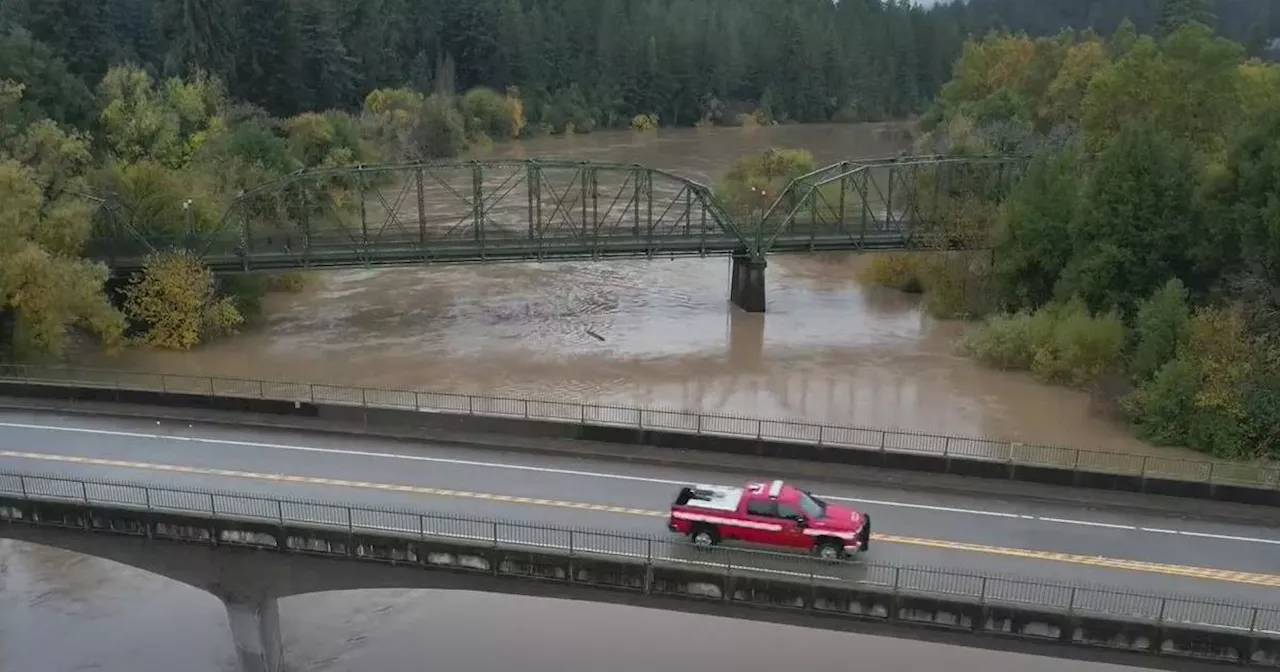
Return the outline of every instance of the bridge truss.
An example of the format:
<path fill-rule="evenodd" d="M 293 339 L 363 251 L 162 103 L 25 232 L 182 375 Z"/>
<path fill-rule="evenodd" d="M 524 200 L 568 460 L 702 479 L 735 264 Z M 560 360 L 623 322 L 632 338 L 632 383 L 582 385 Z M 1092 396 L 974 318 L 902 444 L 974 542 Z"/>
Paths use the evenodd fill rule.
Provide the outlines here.
<path fill-rule="evenodd" d="M 1000 201 L 1021 174 L 1026 162 L 1018 157 L 948 157 L 926 156 L 837 163 L 792 180 L 762 214 L 734 218 L 707 186 L 665 171 L 634 165 L 544 159 L 390 164 L 303 171 L 237 195 L 221 218 L 202 225 L 176 224 L 170 218 L 144 218 L 118 207 L 101 208 L 89 253 L 122 276 L 139 270 L 150 253 L 179 247 L 197 253 L 217 272 L 274 271 L 308 268 L 730 254 L 761 261 L 769 252 L 982 247 L 987 244 L 991 221 L 964 221 L 956 202 L 966 198 Z"/>
<path fill-rule="evenodd" d="M 747 251 L 749 243 L 706 186 L 666 172 L 635 165 L 542 160 L 390 164 L 305 171 L 238 195 L 217 224 L 202 231 L 143 226 L 139 221 L 99 236 L 94 254 L 118 272 L 138 271 L 149 252 L 182 247 L 197 252 L 216 272 L 263 271 L 327 267 L 695 255 Z"/>

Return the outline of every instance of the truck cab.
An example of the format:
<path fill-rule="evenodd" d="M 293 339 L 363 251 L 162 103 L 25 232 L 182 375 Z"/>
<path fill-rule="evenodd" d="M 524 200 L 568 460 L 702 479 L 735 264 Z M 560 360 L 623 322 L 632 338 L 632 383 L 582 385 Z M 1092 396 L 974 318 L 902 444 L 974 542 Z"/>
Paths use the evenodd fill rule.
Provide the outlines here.
<path fill-rule="evenodd" d="M 776 549 L 781 548 L 804 549 L 822 558 L 832 560 L 850 557 L 869 548 L 870 528 L 869 515 L 850 508 L 828 503 L 801 489 L 780 480 L 749 482 L 743 487 L 696 485 L 682 487 L 672 505 L 668 525 L 670 531 L 686 535 L 698 546 L 710 546 L 730 541 Z"/>

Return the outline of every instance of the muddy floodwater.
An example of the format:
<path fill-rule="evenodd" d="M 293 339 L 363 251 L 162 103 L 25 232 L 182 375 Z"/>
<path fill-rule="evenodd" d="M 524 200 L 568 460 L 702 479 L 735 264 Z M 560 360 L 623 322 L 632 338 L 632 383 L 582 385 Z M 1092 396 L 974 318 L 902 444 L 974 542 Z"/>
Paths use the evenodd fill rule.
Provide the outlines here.
<path fill-rule="evenodd" d="M 265 324 L 240 335 L 188 353 L 133 351 L 117 358 L 87 357 L 92 365 L 139 370 L 348 383 L 373 386 L 596 401 L 975 435 L 1120 451 L 1153 452 L 1114 423 L 1091 415 L 1085 394 L 1039 384 L 1024 375 L 990 371 L 952 353 L 962 325 L 935 321 L 922 314 L 917 298 L 859 285 L 858 270 L 870 256 L 843 253 L 771 257 L 767 272 L 768 314 L 745 315 L 727 303 L 729 262 L 721 258 L 515 264 L 318 272 L 301 293 L 268 297 Z M 808 148 L 819 163 L 896 154 L 909 146 L 909 137 L 896 126 L 867 124 L 699 130 L 664 130 L 655 134 L 612 132 L 495 146 L 477 157 L 561 157 L 649 165 L 711 183 L 737 159 L 770 147 Z"/>
<path fill-rule="evenodd" d="M 820 672 L 873 669 L 884 672 L 918 672 L 922 670 L 1053 672 L 1137 672 L 1137 668 L 1087 663 L 894 639 L 814 630 L 619 606 L 464 592 L 370 590 L 297 596 L 280 602 L 286 667 L 289 672 L 496 672 L 642 672 L 683 669 L 721 671 L 802 669 Z M 103 560 L 0 540 L 0 672 L 235 672 L 238 668 L 225 613 L 216 598 L 195 589 Z"/>

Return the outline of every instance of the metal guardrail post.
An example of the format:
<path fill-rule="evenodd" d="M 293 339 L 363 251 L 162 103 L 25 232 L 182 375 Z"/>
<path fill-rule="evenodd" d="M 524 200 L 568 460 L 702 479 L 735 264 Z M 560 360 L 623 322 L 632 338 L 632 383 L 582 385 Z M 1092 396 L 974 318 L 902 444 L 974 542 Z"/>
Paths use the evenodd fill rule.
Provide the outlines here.
<path fill-rule="evenodd" d="M 210 512 L 211 516 L 216 515 L 215 495 L 213 493 L 209 493 L 210 508 Z"/>
<path fill-rule="evenodd" d="M 568 549 L 570 557 L 574 557 L 574 547 L 575 549 L 574 538 L 575 532 L 572 530 L 570 530 L 568 536 Z"/>
<path fill-rule="evenodd" d="M 1248 627 L 1248 632 L 1252 633 L 1256 632 L 1257 628 L 1257 624 L 1260 608 L 1255 606 L 1252 610 L 1249 628 Z"/>
<path fill-rule="evenodd" d="M 419 530 L 420 538 L 425 539 L 425 515 L 418 515 L 419 525 Z"/>
<path fill-rule="evenodd" d="M 1070 592 L 1069 598 L 1069 602 L 1067 607 L 1068 615 L 1073 617 L 1074 613 L 1077 591 L 1077 587 L 1071 587 Z"/>
<path fill-rule="evenodd" d="M 316 403 L 315 388 L 314 384 L 308 384 L 309 395 L 310 397 L 310 401 L 312 404 Z"/>
<path fill-rule="evenodd" d="M 361 406 L 367 408 L 368 404 L 367 401 L 366 388 L 360 387 L 361 397 Z"/>
<path fill-rule="evenodd" d="M 283 505 L 283 500 L 276 499 L 277 507 L 277 514 L 279 523 L 283 528 L 284 524 Z"/>
<path fill-rule="evenodd" d="M 492 535 L 494 547 L 496 550 L 499 546 L 498 524 L 496 521 L 492 523 Z"/>
<path fill-rule="evenodd" d="M 19 475 L 19 481 L 23 499 L 28 499 L 28 491 L 26 485 L 25 477 Z"/>
<path fill-rule="evenodd" d="M 348 527 L 349 534 L 354 534 L 353 515 L 353 511 L 352 507 L 348 506 L 346 507 Z"/>
<path fill-rule="evenodd" d="M 893 594 L 896 595 L 898 594 L 900 587 L 900 577 L 901 567 L 895 567 L 894 569 Z"/>
<path fill-rule="evenodd" d="M 981 582 L 980 593 L 979 597 L 980 603 L 984 605 L 986 604 L 987 588 L 988 577 L 983 576 Z"/>
<path fill-rule="evenodd" d="M 1149 456 L 1144 455 L 1142 461 L 1141 467 L 1140 468 L 1139 477 L 1144 480 L 1147 478 L 1147 473 L 1149 462 Z"/>
<path fill-rule="evenodd" d="M 258 381 L 259 385 L 259 399 L 266 399 L 265 388 L 265 381 L 261 380 Z"/>
<path fill-rule="evenodd" d="M 943 457 L 949 457 L 949 448 L 951 437 L 949 436 L 944 436 L 944 444 Z"/>
<path fill-rule="evenodd" d="M 756 420 L 757 426 L 756 439 L 759 440 L 763 437 L 763 420 L 758 419 Z"/>
<path fill-rule="evenodd" d="M 1212 485 L 1215 481 L 1217 462 L 1210 462 L 1210 468 L 1207 483 Z"/>
<path fill-rule="evenodd" d="M 160 390 L 162 393 L 166 393 L 169 391 L 167 390 L 166 375 L 161 373 L 159 377 L 160 381 Z"/>
<path fill-rule="evenodd" d="M 147 510 L 151 510 L 152 508 L 150 493 L 150 488 L 143 487 L 144 499 L 145 506 Z"/>
<path fill-rule="evenodd" d="M 1157 622 L 1159 624 L 1163 624 L 1165 619 L 1166 608 L 1167 602 L 1167 598 L 1160 598 L 1160 608 L 1158 617 Z"/>
<path fill-rule="evenodd" d="M 467 398 L 468 400 L 468 414 L 473 415 L 475 414 L 474 405 L 474 396 L 469 394 Z"/>

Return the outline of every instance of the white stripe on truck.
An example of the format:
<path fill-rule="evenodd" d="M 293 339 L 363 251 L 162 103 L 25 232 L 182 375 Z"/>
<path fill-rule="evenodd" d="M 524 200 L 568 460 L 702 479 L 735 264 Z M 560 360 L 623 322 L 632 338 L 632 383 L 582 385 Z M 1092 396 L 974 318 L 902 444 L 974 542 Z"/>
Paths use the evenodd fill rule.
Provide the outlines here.
<path fill-rule="evenodd" d="M 681 512 L 672 512 L 671 517 L 677 519 L 708 523 L 725 526 L 775 532 L 783 531 L 783 526 L 779 524 L 764 523 L 752 521 L 700 514 Z M 809 536 L 826 536 L 851 541 L 857 539 L 857 533 L 851 532 L 806 528 L 802 533 Z"/>
<path fill-rule="evenodd" d="M 781 531 L 784 527 L 779 524 L 772 524 L 713 516 L 681 512 L 673 512 L 672 517 L 678 519 L 709 523 L 719 525 L 767 531 Z"/>

